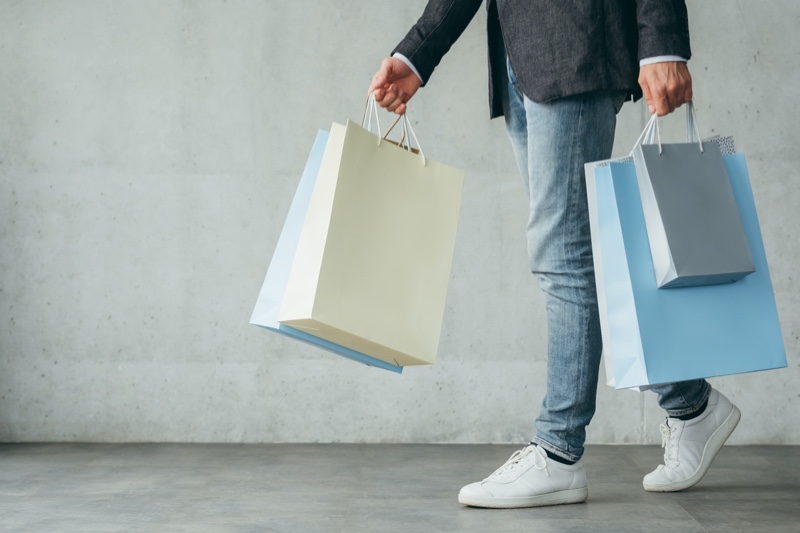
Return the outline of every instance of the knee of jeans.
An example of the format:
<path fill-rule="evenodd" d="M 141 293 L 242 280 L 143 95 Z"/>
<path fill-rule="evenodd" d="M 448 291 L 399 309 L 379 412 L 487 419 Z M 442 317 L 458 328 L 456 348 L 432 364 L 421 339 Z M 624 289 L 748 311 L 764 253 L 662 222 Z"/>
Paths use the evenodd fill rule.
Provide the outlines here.
<path fill-rule="evenodd" d="M 533 238 L 529 232 L 528 249 L 531 272 L 537 276 L 550 278 L 556 283 L 565 283 L 576 286 L 594 287 L 594 265 L 591 241 L 562 243 L 555 245 L 548 243 L 549 239 Z"/>
<path fill-rule="evenodd" d="M 595 280 L 593 268 L 582 267 L 566 271 L 545 270 L 532 268 L 532 273 L 536 276 L 539 287 L 548 295 L 574 304 L 595 304 L 597 300 Z"/>

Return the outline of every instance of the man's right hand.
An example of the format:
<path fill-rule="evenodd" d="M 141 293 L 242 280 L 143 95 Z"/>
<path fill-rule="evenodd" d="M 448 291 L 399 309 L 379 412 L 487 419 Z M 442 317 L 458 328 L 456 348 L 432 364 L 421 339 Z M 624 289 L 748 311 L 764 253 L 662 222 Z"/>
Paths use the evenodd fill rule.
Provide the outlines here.
<path fill-rule="evenodd" d="M 639 81 L 649 112 L 663 116 L 672 112 L 683 104 L 692 101 L 692 79 L 686 62 L 676 62 L 663 62 L 646 65 L 640 68 Z"/>
<path fill-rule="evenodd" d="M 384 59 L 379 70 L 374 76 L 369 89 L 369 94 L 374 92 L 377 104 L 389 111 L 400 115 L 406 112 L 408 102 L 421 85 L 421 80 L 404 62 L 396 58 L 390 57 Z"/>

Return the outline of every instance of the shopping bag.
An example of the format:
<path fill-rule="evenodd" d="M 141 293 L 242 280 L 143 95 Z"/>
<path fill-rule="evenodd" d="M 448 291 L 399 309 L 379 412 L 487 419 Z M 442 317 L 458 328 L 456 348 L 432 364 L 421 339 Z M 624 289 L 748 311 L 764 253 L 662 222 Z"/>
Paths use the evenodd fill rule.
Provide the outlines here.
<path fill-rule="evenodd" d="M 592 163 L 585 165 L 593 250 L 604 351 L 617 389 L 629 388 L 786 367 L 786 360 L 774 296 L 744 156 L 739 154 L 722 157 L 754 261 L 755 272 L 735 283 L 688 287 L 666 291 L 658 288 L 634 165 L 629 163 Z"/>
<path fill-rule="evenodd" d="M 345 125 L 333 124 L 298 245 L 279 315 L 280 323 L 399 366 L 431 364 L 436 358 L 452 261 L 463 186 L 463 172 L 391 143 L 355 123 L 349 122 Z M 413 133 L 410 123 L 404 117 L 404 125 Z"/>
<path fill-rule="evenodd" d="M 299 239 L 317 177 L 321 160 L 329 137 L 328 132 L 319 130 L 286 219 L 250 320 L 251 324 L 257 325 L 359 362 L 400 373 L 402 368 L 328 341 L 278 322 L 278 314 L 286 290 L 286 286 Z"/>
<path fill-rule="evenodd" d="M 687 132 L 691 135 L 686 143 L 661 144 L 657 115 L 653 114 L 657 144 L 637 144 L 633 153 L 652 258 L 659 287 L 669 288 L 734 282 L 753 272 L 754 263 L 718 144 L 699 141 L 692 103 L 687 105 Z"/>
<path fill-rule="evenodd" d="M 649 389 L 647 385 L 617 387 L 616 372 L 622 368 L 618 361 L 615 367 L 613 354 L 617 354 L 622 350 L 612 343 L 623 339 L 619 337 L 619 332 L 615 330 L 612 338 L 611 326 L 624 327 L 624 317 L 612 322 L 609 318 L 608 290 L 627 291 L 628 286 L 624 281 L 609 290 L 604 269 L 604 254 L 623 253 L 618 240 L 613 238 L 621 233 L 617 231 L 605 231 L 605 239 L 601 239 L 599 225 L 599 212 L 616 212 L 616 203 L 614 197 L 605 194 L 601 201 L 598 197 L 596 169 L 604 167 L 608 167 L 612 161 L 600 161 L 586 164 L 585 173 L 590 219 L 590 227 L 593 257 L 603 350 L 602 357 L 606 378 L 606 385 L 621 389 L 625 388 L 640 391 Z M 638 371 L 637 377 L 642 381 L 642 365 L 637 365 L 635 360 L 631 363 L 634 372 Z M 633 167 L 633 156 L 612 160 L 616 163 L 626 163 Z M 611 294 L 611 302 L 624 301 L 631 296 L 626 292 L 625 297 L 616 299 Z M 636 325 L 635 309 L 632 314 L 629 309 L 625 309 L 633 319 L 632 325 Z M 636 350 L 636 346 L 627 350 Z M 601 192 L 607 192 L 604 187 Z M 613 229 L 618 229 L 615 225 Z"/>

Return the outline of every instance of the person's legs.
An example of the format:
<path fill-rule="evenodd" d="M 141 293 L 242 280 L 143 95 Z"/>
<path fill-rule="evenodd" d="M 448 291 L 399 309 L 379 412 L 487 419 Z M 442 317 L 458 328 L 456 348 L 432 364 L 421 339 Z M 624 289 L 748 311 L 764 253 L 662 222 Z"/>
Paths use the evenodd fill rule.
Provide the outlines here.
<path fill-rule="evenodd" d="M 462 504 L 484 507 L 525 507 L 583 502 L 588 496 L 585 472 L 581 461 L 586 426 L 594 413 L 601 347 L 599 320 L 594 282 L 586 193 L 583 169 L 584 162 L 608 158 L 612 148 L 617 108 L 622 97 L 608 93 L 594 93 L 560 99 L 551 103 L 537 104 L 524 97 L 515 87 L 513 73 L 509 65 L 508 93 L 504 103 L 507 128 L 530 200 L 530 216 L 527 230 L 530 265 L 547 297 L 548 335 L 548 360 L 547 393 L 536 423 L 537 433 L 532 444 L 514 454 L 505 464 L 483 481 L 464 486 L 458 496 Z M 559 459 L 549 459 L 550 453 Z"/>
<path fill-rule="evenodd" d="M 584 163 L 609 158 L 613 144 L 617 110 L 622 103 L 619 94 L 607 93 L 586 94 L 539 105 L 526 98 L 516 89 L 513 69 L 508 65 L 508 96 L 504 103 L 507 129 L 530 202 L 530 213 L 527 236 L 531 270 L 536 274 L 541 288 L 547 293 L 548 333 L 548 381 L 547 392 L 536 424 L 537 432 L 533 442 L 558 456 L 575 462 L 582 455 L 586 427 L 594 414 L 600 355 L 602 350 L 591 249 L 584 171 Z M 660 405 L 670 417 L 683 417 L 701 412 L 707 401 L 712 387 L 704 380 L 694 380 L 653 387 Z"/>
<path fill-rule="evenodd" d="M 584 170 L 584 163 L 610 158 L 616 123 L 616 112 L 622 97 L 614 93 L 589 93 L 542 104 L 536 103 L 521 95 L 515 86 L 513 71 L 509 66 L 509 91 L 505 112 L 507 128 L 530 201 L 530 215 L 527 231 L 530 266 L 546 296 L 548 328 L 547 392 L 537 421 L 534 442 L 546 450 L 569 461 L 578 461 L 584 452 L 585 429 L 594 414 L 599 365 L 602 346 L 594 276 Z"/>
<path fill-rule="evenodd" d="M 530 266 L 546 296 L 548 324 L 548 362 L 547 391 L 536 425 L 536 435 L 530 445 L 512 455 L 508 461 L 485 480 L 462 487 L 459 502 L 471 506 L 508 508 L 583 502 L 587 499 L 586 476 L 580 459 L 584 451 L 585 429 L 594 414 L 602 344 L 594 276 L 584 170 L 584 163 L 609 158 L 612 149 L 617 112 L 622 103 L 622 95 L 614 93 L 591 93 L 538 104 L 524 97 L 516 88 L 512 68 L 508 64 L 508 91 L 503 101 L 508 132 L 530 201 L 530 215 L 527 231 Z M 702 379 L 656 387 L 660 404 L 673 417 L 695 417 L 696 421 L 679 421 L 662 428 L 662 434 L 669 433 L 668 450 L 678 451 L 678 443 L 684 433 L 692 441 L 704 438 L 700 468 L 694 471 L 661 467 L 646 477 L 644 483 L 646 490 L 680 490 L 673 487 L 696 483 L 710 463 L 704 450 L 711 450 L 711 459 L 738 422 L 737 410 Z M 682 445 L 695 456 L 696 444 Z"/>
<path fill-rule="evenodd" d="M 509 91 L 504 107 L 508 132 L 530 201 L 530 213 L 527 235 L 531 269 L 546 294 L 548 323 L 548 362 L 547 391 L 536 424 L 536 435 L 532 442 L 557 460 L 578 461 L 584 452 L 585 429 L 594 414 L 602 344 L 594 278 L 583 163 L 610 158 L 620 95 L 606 93 L 581 95 L 544 104 L 534 103 L 519 93 L 514 84 L 513 69 L 508 65 Z M 718 451 L 738 424 L 740 413 L 725 397 L 712 389 L 707 381 L 700 379 L 652 387 L 669 418 L 660 428 L 665 449 L 664 463 L 644 478 L 643 487 L 649 491 L 676 491 L 690 487 L 702 479 Z M 528 484 L 536 481 L 536 471 L 528 464 L 514 466 Z M 490 478 L 495 486 L 509 474 L 501 468 L 500 474 Z"/>

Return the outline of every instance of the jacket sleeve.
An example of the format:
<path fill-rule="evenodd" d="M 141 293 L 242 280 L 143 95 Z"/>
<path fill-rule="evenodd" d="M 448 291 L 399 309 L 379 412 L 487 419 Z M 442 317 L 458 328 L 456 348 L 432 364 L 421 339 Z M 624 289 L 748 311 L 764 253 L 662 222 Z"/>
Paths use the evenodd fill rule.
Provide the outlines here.
<path fill-rule="evenodd" d="M 450 48 L 463 32 L 476 13 L 483 0 L 429 0 L 423 14 L 392 53 L 399 53 L 406 57 L 414 66 L 422 77 L 423 85 L 427 83 L 433 71 Z"/>
<path fill-rule="evenodd" d="M 659 56 L 677 55 L 688 60 L 691 56 L 687 9 L 684 0 L 637 0 L 638 46 L 638 60 Z"/>

